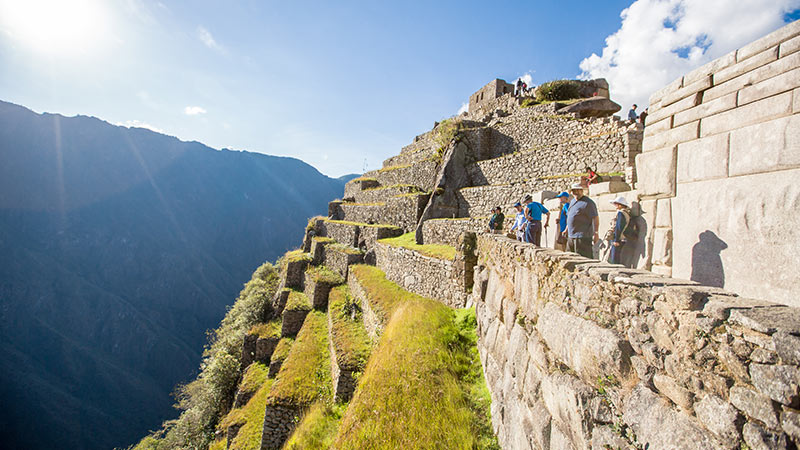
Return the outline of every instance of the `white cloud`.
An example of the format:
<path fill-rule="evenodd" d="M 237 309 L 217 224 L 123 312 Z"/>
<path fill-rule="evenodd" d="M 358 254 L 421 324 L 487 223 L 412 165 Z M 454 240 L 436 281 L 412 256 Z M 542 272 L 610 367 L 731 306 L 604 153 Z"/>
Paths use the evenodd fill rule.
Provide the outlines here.
<path fill-rule="evenodd" d="M 520 79 L 526 84 L 529 88 L 532 87 L 532 74 L 529 72 L 521 76 L 516 78 L 513 82 L 512 84 L 516 85 L 516 81 Z"/>
<path fill-rule="evenodd" d="M 464 102 L 458 110 L 456 115 L 460 115 L 465 112 L 468 112 L 469 108 L 469 107 L 468 103 Z"/>
<path fill-rule="evenodd" d="M 606 78 L 610 85 L 612 99 L 623 106 L 623 110 L 635 103 L 642 109 L 647 105 L 650 94 L 692 69 L 734 50 L 782 26 L 784 14 L 800 7 L 800 0 L 741 0 L 734 2 L 727 0 L 638 0 L 621 12 L 622 24 L 619 30 L 607 37 L 601 55 L 593 54 L 580 63 L 582 79 Z"/>
<path fill-rule="evenodd" d="M 207 111 L 203 108 L 199 106 L 186 106 L 184 109 L 184 113 L 187 115 L 198 115 L 207 113 Z"/>
<path fill-rule="evenodd" d="M 166 134 L 167 133 L 163 130 L 150 124 L 137 120 L 128 120 L 124 122 L 120 122 L 116 123 L 116 125 L 125 127 L 130 128 L 143 128 L 148 129 L 155 132 Z"/>
<path fill-rule="evenodd" d="M 206 28 L 202 26 L 198 26 L 196 31 L 197 35 L 201 42 L 209 48 L 216 51 L 224 52 L 224 48 L 219 44 L 217 42 L 212 35 Z"/>

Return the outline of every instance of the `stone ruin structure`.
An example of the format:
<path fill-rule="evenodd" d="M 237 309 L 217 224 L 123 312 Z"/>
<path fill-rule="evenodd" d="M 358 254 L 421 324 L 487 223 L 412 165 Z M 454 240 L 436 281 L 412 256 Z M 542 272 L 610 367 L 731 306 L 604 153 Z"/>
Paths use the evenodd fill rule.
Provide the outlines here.
<path fill-rule="evenodd" d="M 364 306 L 363 325 L 373 340 L 380 335 L 382 323 L 370 309 L 351 264 L 373 264 L 404 289 L 454 307 L 475 306 L 480 358 L 492 399 L 491 412 L 494 431 L 503 449 L 791 449 L 800 443 L 800 316 L 791 247 L 797 243 L 800 161 L 798 126 L 800 102 L 800 20 L 684 76 L 652 95 L 647 129 L 612 117 L 577 118 L 554 103 L 523 108 L 519 99 L 497 92 L 498 82 L 489 83 L 495 97 L 464 116 L 442 122 L 384 162 L 383 167 L 346 183 L 343 199 L 331 202 L 327 218 L 315 218 L 308 226 L 301 253 L 284 266 L 283 286 L 304 292 L 309 306 L 300 312 L 292 332 L 331 288 L 302 275 L 305 268 L 323 264 L 340 275 Z M 602 228 L 615 216 L 609 200 L 623 194 L 641 214 L 642 236 L 627 256 L 632 268 L 554 250 L 552 231 L 543 248 L 484 231 L 491 208 L 498 205 L 506 211 L 527 192 L 557 213 L 556 193 L 577 181 L 588 165 L 608 179 L 588 189 L 600 211 Z M 261 448 L 280 448 L 303 405 L 281 404 L 268 407 Z M 345 389 L 336 397 L 352 395 L 351 367 L 336 367 L 334 384 Z M 286 289 L 279 292 L 272 308 L 286 318 L 289 311 Z M 432 243 L 451 250 L 452 256 L 421 251 Z M 416 243 L 402 243 L 393 238 L 413 231 Z M 244 341 L 255 355 L 259 340 Z"/>

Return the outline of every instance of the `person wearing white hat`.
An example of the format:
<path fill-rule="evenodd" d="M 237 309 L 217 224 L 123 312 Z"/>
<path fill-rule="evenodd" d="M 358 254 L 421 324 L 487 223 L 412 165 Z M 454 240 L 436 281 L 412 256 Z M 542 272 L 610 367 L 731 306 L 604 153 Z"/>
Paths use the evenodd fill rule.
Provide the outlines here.
<path fill-rule="evenodd" d="M 630 208 L 630 204 L 624 196 L 620 196 L 609 202 L 616 206 L 618 212 L 615 220 L 615 224 L 612 237 L 610 243 L 610 255 L 609 262 L 613 264 L 621 264 L 623 248 L 627 241 L 627 231 L 630 227 L 631 221 Z"/>
<path fill-rule="evenodd" d="M 567 251 L 578 253 L 582 256 L 589 258 L 593 258 L 593 244 L 599 240 L 598 230 L 599 228 L 599 217 L 596 204 L 588 197 L 584 195 L 584 186 L 578 183 L 572 185 L 570 189 L 573 197 L 567 210 Z"/>

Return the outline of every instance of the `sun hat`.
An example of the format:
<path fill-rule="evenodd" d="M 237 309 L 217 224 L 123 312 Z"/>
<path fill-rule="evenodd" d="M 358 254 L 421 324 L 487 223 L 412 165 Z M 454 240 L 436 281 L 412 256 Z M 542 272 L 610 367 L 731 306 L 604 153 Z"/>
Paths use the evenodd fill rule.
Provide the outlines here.
<path fill-rule="evenodd" d="M 575 184 L 571 185 L 570 190 L 584 190 L 586 189 L 582 184 L 578 183 L 573 183 Z"/>
<path fill-rule="evenodd" d="M 567 197 L 571 196 L 570 195 L 568 192 L 564 191 L 557 195 L 556 198 Z"/>
<path fill-rule="evenodd" d="M 611 201 L 610 202 L 610 203 L 615 204 L 617 204 L 630 208 L 630 205 L 627 200 L 624 196 L 618 196 L 617 198 Z"/>
<path fill-rule="evenodd" d="M 531 199 L 533 198 L 531 194 L 527 194 L 525 195 L 523 200 Z"/>

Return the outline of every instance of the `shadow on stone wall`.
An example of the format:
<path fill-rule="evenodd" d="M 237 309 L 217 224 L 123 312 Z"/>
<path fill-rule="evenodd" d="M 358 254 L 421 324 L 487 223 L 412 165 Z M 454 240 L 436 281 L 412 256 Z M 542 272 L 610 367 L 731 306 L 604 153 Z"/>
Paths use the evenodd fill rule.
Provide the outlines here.
<path fill-rule="evenodd" d="M 712 231 L 707 230 L 699 234 L 699 241 L 693 246 L 692 253 L 692 271 L 690 279 L 704 285 L 723 288 L 725 283 L 725 277 L 723 265 L 721 258 L 721 251 L 728 248 L 727 243 L 722 240 Z"/>

